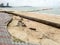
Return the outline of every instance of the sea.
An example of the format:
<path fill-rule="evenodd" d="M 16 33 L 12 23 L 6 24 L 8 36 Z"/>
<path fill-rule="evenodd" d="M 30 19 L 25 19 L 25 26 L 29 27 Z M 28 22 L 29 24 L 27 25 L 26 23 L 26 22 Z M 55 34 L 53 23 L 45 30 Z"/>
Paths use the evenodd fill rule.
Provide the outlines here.
<path fill-rule="evenodd" d="M 46 7 L 28 7 L 28 6 L 22 6 L 22 7 L 11 7 L 11 8 L 7 8 L 7 9 L 10 9 L 10 10 L 26 11 L 26 12 L 37 12 L 37 13 L 44 13 L 44 14 L 55 14 L 55 15 L 60 15 L 60 7 L 58 7 L 56 8 L 56 7 L 53 7 L 53 8 L 46 8 Z M 6 9 L 6 8 L 5 9 Z"/>

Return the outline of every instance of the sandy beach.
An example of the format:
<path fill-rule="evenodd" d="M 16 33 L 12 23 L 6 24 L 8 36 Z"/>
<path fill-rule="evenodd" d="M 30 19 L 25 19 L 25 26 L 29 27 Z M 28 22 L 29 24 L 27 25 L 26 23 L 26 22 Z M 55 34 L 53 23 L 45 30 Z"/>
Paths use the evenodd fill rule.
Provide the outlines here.
<path fill-rule="evenodd" d="M 39 44 L 44 45 L 53 45 L 51 44 L 56 45 L 60 45 L 60 29 L 58 28 L 53 27 L 45 24 L 33 21 L 28 19 L 22 18 L 18 16 L 12 15 L 11 13 L 12 17 L 12 21 L 9 23 L 8 28 L 9 33 L 13 36 L 12 37 L 14 36 L 15 37 L 18 39 L 23 40 L 21 41 L 27 42 Z M 36 18 L 39 19 L 41 19 L 52 22 L 60 24 L 60 16 L 58 15 L 52 15 L 48 14 L 50 15 L 46 14 L 43 14 L 31 12 L 23 12 L 19 11 L 21 12 L 17 11 L 14 11 L 12 12 L 20 15 Z M 14 38 L 11 39 L 16 40 Z"/>
<path fill-rule="evenodd" d="M 18 24 L 19 20 L 21 20 L 21 17 L 17 16 L 13 16 L 13 20 L 9 25 L 8 29 L 11 34 L 16 37 L 24 41 L 34 43 L 45 45 L 49 45 L 47 44 L 53 45 L 51 44 L 55 45 L 59 45 L 60 43 L 60 29 L 52 27 L 52 26 L 47 25 L 33 21 L 26 19 L 23 18 L 22 22 L 26 25 L 25 27 L 21 25 L 23 24 L 20 22 L 21 24 L 19 26 L 15 26 Z M 15 13 L 23 15 L 32 17 L 46 20 L 51 21 L 57 23 L 59 23 L 60 24 L 59 22 L 60 22 L 60 21 L 59 21 L 60 17 L 55 15 L 56 16 L 52 15 L 47 15 L 47 13 L 44 17 L 44 14 L 33 13 L 29 12 L 13 12 Z M 36 29 L 34 30 L 30 28 L 32 28 Z M 36 17 L 36 15 L 37 15 L 37 16 Z M 18 30 L 18 31 L 17 32 L 17 30 Z"/>

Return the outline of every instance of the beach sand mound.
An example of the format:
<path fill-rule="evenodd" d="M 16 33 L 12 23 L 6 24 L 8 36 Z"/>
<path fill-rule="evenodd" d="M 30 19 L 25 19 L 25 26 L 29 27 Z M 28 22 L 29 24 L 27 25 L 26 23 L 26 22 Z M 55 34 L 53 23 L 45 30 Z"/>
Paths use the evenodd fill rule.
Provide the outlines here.
<path fill-rule="evenodd" d="M 47 45 L 59 45 L 60 43 L 60 29 L 54 28 L 50 26 L 40 23 L 36 22 L 26 19 L 22 18 L 18 16 L 13 16 L 13 18 L 11 22 L 9 23 L 8 28 L 9 33 L 13 36 L 11 37 L 16 37 L 16 38 L 21 40 L 25 42 L 36 43 L 36 44 Z M 14 40 L 14 39 L 13 38 L 13 40 Z"/>

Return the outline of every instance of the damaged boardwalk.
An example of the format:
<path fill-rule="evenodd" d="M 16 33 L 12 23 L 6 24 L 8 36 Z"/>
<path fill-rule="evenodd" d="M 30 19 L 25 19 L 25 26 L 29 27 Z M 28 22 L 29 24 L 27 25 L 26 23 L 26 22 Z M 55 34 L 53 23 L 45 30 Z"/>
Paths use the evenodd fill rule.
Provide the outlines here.
<path fill-rule="evenodd" d="M 60 39 L 59 36 L 60 36 L 60 33 L 57 33 L 57 32 L 60 32 L 59 30 L 60 30 L 60 23 L 53 20 L 52 22 L 49 17 L 49 20 L 48 19 L 46 19 L 45 20 L 44 19 L 42 20 L 42 18 L 40 19 L 40 17 L 39 18 L 37 18 L 33 16 L 31 18 L 30 15 L 28 15 L 28 12 L 27 15 L 25 13 L 21 13 L 22 15 L 19 14 L 15 12 L 12 13 L 11 12 L 6 12 L 6 11 L 0 12 L 0 45 L 37 45 L 37 44 L 31 44 L 31 43 L 21 43 L 20 41 L 19 43 L 13 42 L 13 40 L 11 39 L 11 35 L 9 33 L 7 28 L 7 26 L 11 19 L 13 19 L 11 18 L 11 14 L 16 15 L 16 16 L 19 16 L 23 18 L 30 20 L 30 21 L 33 21 L 38 23 L 39 22 L 40 23 L 39 26 L 37 25 L 37 28 L 39 28 L 41 31 L 44 32 L 44 35 L 47 34 L 45 37 L 47 37 L 46 39 L 45 38 L 42 40 L 42 44 L 41 45 L 47 45 L 50 44 L 50 42 L 53 42 L 51 44 L 53 44 L 53 45 L 59 45 L 59 43 L 57 43 L 57 42 L 60 42 L 59 38 Z M 52 37 L 50 34 L 54 34 L 55 33 L 55 34 L 58 34 L 56 35 L 58 38 L 59 41 L 56 42 L 55 38 Z M 45 40 L 49 41 L 46 44 L 43 43 L 45 41 L 46 42 Z M 29 28 L 36 31 L 36 29 L 33 28 Z M 55 32 L 53 33 L 53 31 L 56 31 L 56 33 Z M 49 33 L 51 31 L 52 33 Z M 49 31 L 47 31 L 48 29 Z M 46 33 L 44 31 L 46 31 Z M 40 45 L 39 43 L 38 45 Z M 45 17 L 42 17 L 45 18 Z M 41 26 L 43 26 L 41 27 Z M 39 30 L 37 32 L 38 32 Z M 48 34 L 47 33 L 48 32 Z M 47 39 L 47 38 L 49 38 Z M 25 14 L 25 15 L 24 14 Z M 36 16 L 36 15 L 35 15 Z M 35 23 L 34 23 L 35 24 Z M 40 27 L 39 26 L 40 26 Z M 54 36 L 55 36 L 55 35 Z M 58 35 L 58 36 L 57 35 Z M 50 36 L 50 37 L 49 37 Z M 57 39 L 57 38 L 56 39 Z"/>
<path fill-rule="evenodd" d="M 13 42 L 12 41 L 9 33 L 7 29 L 7 23 L 6 22 L 10 20 L 10 18 L 7 14 L 1 13 L 0 14 L 0 45 L 15 45 L 11 43 Z"/>
<path fill-rule="evenodd" d="M 24 43 L 20 43 L 22 42 L 16 43 L 18 42 L 13 42 L 13 39 L 12 41 L 11 36 L 8 31 L 7 26 L 8 23 L 6 22 L 9 22 L 11 19 L 10 15 L 5 13 L 0 13 L 0 45 L 32 45 L 34 44 Z"/>

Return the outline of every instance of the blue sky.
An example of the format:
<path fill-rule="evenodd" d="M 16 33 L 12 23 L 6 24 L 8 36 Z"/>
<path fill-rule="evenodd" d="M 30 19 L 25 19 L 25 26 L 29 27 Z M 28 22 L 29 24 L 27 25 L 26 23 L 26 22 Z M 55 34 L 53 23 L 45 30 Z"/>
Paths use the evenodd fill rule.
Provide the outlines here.
<path fill-rule="evenodd" d="M 29 6 L 42 7 L 53 7 L 51 6 L 59 7 L 60 5 L 60 0 L 0 0 L 0 3 L 4 2 L 5 3 L 9 2 L 11 4 L 9 5 L 16 6 Z"/>

